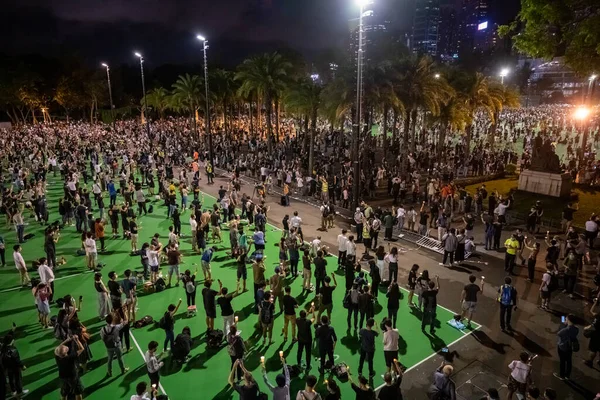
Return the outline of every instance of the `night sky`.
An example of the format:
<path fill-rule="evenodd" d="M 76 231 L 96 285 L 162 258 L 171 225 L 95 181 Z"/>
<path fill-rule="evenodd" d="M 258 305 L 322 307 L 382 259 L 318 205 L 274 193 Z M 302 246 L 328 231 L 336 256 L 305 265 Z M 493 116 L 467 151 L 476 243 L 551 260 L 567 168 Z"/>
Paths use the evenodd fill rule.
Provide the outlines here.
<path fill-rule="evenodd" d="M 212 56 L 222 64 L 232 64 L 255 52 L 289 47 L 307 55 L 331 48 L 343 46 L 348 37 L 348 19 L 357 17 L 358 9 L 354 0 L 45 0 L 18 0 L 2 7 L 5 24 L 0 24 L 1 45 L 0 52 L 10 54 L 34 53 L 51 56 L 75 53 L 91 64 L 103 61 L 113 63 L 134 62 L 132 54 L 133 49 L 142 52 L 150 66 L 166 63 L 185 64 L 199 62 L 201 46 L 194 36 L 199 33 L 209 38 Z M 409 30 L 415 0 L 375 0 L 380 9 L 393 24 L 392 29 Z"/>

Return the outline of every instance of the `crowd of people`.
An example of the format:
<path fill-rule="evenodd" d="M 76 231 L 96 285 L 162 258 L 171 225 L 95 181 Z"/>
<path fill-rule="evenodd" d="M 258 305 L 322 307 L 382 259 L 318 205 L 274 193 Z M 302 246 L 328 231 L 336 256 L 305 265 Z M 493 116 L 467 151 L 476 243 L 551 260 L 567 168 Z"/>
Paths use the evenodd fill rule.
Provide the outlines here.
<path fill-rule="evenodd" d="M 506 113 L 506 120 L 496 129 L 507 143 L 524 137 L 525 151 L 521 154 L 507 146 L 495 151 L 483 145 L 489 122 L 476 122 L 474 155 L 466 160 L 460 146 L 449 136 L 444 159 L 433 156 L 424 139 L 402 164 L 400 156 L 392 167 L 386 159 L 360 177 L 367 194 L 385 186 L 394 206 L 373 208 L 364 200 L 353 213 L 356 234 L 342 230 L 337 238 L 338 254 L 337 269 L 343 270 L 344 286 L 340 288 L 326 256 L 333 252 L 317 237 L 310 241 L 304 237 L 302 217 L 295 211 L 282 220 L 283 232 L 279 244 L 279 266 L 270 272 L 264 256 L 269 209 L 266 193 L 280 185 L 285 198 L 282 205 L 290 206 L 290 192 L 319 197 L 323 231 L 334 228 L 335 207 L 348 208 L 352 200 L 353 171 L 344 137 L 324 131 L 316 137 L 315 170 L 307 172 L 307 144 L 290 120 L 283 120 L 284 140 L 270 145 L 259 135 L 251 135 L 245 117 L 230 123 L 231 135 L 215 135 L 213 162 L 186 119 L 153 120 L 150 133 L 134 121 L 121 121 L 112 126 L 69 122 L 16 127 L 0 134 L 2 190 L 1 207 L 8 226 L 15 226 L 16 237 L 0 237 L 2 267 L 5 263 L 5 246 L 10 245 L 21 285 L 32 289 L 41 327 L 50 329 L 60 343 L 54 351 L 63 397 L 83 398 L 82 376 L 92 355 L 89 344 L 92 337 L 78 317 L 82 300 L 62 293 L 54 278 L 65 262 L 60 231 L 75 231 L 82 236 L 80 252 L 87 268 L 94 271 L 94 288 L 97 293 L 97 317 L 105 323 L 98 335 L 106 348 L 108 377 L 115 358 L 123 375 L 129 372 L 122 355 L 131 350 L 130 329 L 150 322 L 136 318 L 138 291 L 159 291 L 171 286 L 183 286 L 188 314 L 196 314 L 196 292 L 200 285 L 207 332 L 207 345 L 225 346 L 231 358 L 230 386 L 244 399 L 264 398 L 252 373 L 243 365 L 248 348 L 238 329 L 236 295 L 252 289 L 259 333 L 264 345 L 273 343 L 273 322 L 283 315 L 283 338 L 297 344 L 295 369 L 281 353 L 282 372 L 272 385 L 262 362 L 263 379 L 275 399 L 290 399 L 290 379 L 297 369 L 305 370 L 305 388 L 294 395 L 299 399 L 339 399 L 342 392 L 335 378 L 326 379 L 324 393 L 317 393 L 316 386 L 325 371 L 338 368 L 333 356 L 338 337 L 331 321 L 343 307 L 348 329 L 356 331 L 361 342 L 356 377 L 347 366 L 335 376 L 347 376 L 357 399 L 400 399 L 403 368 L 399 360 L 398 312 L 401 298 L 399 285 L 409 287 L 408 305 L 420 310 L 423 334 L 435 335 L 437 301 L 440 285 L 438 277 L 414 264 L 405 283 L 398 278 L 400 247 L 384 246 L 394 232 L 408 230 L 435 237 L 444 245 L 443 265 L 459 264 L 476 251 L 474 227 L 480 219 L 485 228 L 485 249 L 499 249 L 501 234 L 507 227 L 506 211 L 512 200 L 488 191 L 484 184 L 473 195 L 451 181 L 456 175 L 493 173 L 520 159 L 527 163 L 527 144 L 534 126 L 549 120 L 546 131 L 560 142 L 569 121 L 543 118 L 545 110 Z M 598 231 L 597 217 L 592 216 L 582 237 L 570 225 L 577 206 L 569 204 L 563 212 L 565 232 L 555 236 L 547 235 L 546 271 L 540 284 L 541 309 L 550 309 L 551 293 L 559 288 L 558 270 L 566 293 L 572 295 L 580 269 L 589 259 Z M 140 382 L 132 399 L 160 398 L 160 372 L 167 357 L 184 364 L 194 344 L 189 326 L 176 335 L 175 324 L 182 300 L 168 306 L 157 324 L 164 332 L 162 354 L 159 341 L 148 342 L 144 356 L 149 382 Z M 498 291 L 502 330 L 512 331 L 511 313 L 517 306 L 518 295 L 510 277 L 518 263 L 528 266 L 528 277 L 533 283 L 540 245 L 517 229 L 506 242 L 505 282 Z M 2 379 L 6 378 L 16 399 L 28 394 L 22 383 L 22 365 L 13 333 L 6 334 L 0 347 Z M 129 239 L 132 253 L 140 257 L 140 273 L 128 268 L 121 277 L 103 267 L 103 254 L 111 239 Z M 577 329 L 568 315 L 558 333 L 559 379 L 569 379 Z M 171 221 L 165 244 L 158 233 L 148 242 L 138 243 L 143 221 L 156 204 Z M 237 284 L 234 290 L 223 285 L 210 265 L 222 242 L 236 264 Z M 484 282 L 471 275 L 461 294 L 462 313 L 460 322 L 470 326 Z M 430 399 L 455 399 L 451 365 L 443 365 L 434 373 Z M 523 379 L 523 366 L 532 363 L 530 354 L 511 364 L 510 392 L 542 399 Z M 227 187 L 220 186 L 216 203 L 207 208 L 202 193 L 202 179 L 211 184 L 217 168 L 233 172 Z M 45 257 L 31 260 L 26 247 L 32 223 L 43 225 Z M 202 280 L 190 269 L 181 272 L 183 240 L 189 240 L 200 261 Z M 589 365 L 600 355 L 600 317 L 589 326 Z M 308 308 L 301 309 L 288 281 L 301 275 L 303 292 L 317 295 Z M 60 217 L 50 216 L 48 193 L 53 182 L 60 182 L 63 192 L 57 206 Z M 538 231 L 544 206 L 535 204 L 526 227 L 531 236 Z M 244 174 L 257 177 L 256 196 L 243 193 L 241 179 Z M 384 367 L 384 386 L 375 394 L 373 376 Z M 566 165 L 575 153 L 572 138 L 566 133 Z M 312 347 L 319 353 L 318 374 L 311 374 Z M 386 365 L 374 366 L 374 354 L 381 345 Z M 364 143 L 363 162 L 375 161 L 374 153 Z M 375 304 L 386 308 L 382 321 L 375 321 Z M 334 304 L 334 290 L 344 291 L 343 304 Z M 224 329 L 215 328 L 219 306 Z M 189 234 L 182 227 L 183 215 L 189 216 Z M 341 142 L 344 150 L 331 153 L 332 144 Z M 252 285 L 247 284 L 247 264 L 251 263 Z M 547 389 L 543 398 L 553 400 L 553 390 Z M 166 276 L 161 273 L 161 263 L 169 266 Z M 498 398 L 490 389 L 488 399 Z M 591 311 L 596 316 L 597 298 Z M 111 237 L 104 233 L 110 223 Z"/>

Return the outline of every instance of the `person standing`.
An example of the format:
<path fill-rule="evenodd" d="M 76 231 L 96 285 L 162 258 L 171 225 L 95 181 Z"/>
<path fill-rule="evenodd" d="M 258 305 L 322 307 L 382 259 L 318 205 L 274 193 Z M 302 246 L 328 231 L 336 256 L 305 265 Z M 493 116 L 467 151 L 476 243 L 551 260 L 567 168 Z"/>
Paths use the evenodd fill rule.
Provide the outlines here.
<path fill-rule="evenodd" d="M 505 283 L 499 288 L 498 293 L 498 301 L 500 304 L 500 326 L 502 331 L 505 332 L 507 330 L 511 332 L 513 331 L 511 324 L 512 311 L 517 309 L 517 290 L 512 285 L 512 280 L 508 275 L 505 279 Z"/>
<path fill-rule="evenodd" d="M 227 343 L 228 352 L 230 356 L 231 361 L 232 369 L 235 364 L 243 359 L 246 352 L 246 348 L 244 342 L 242 338 L 238 333 L 237 327 L 235 325 L 231 325 L 228 332 L 226 337 Z M 241 380 L 243 373 L 242 369 L 238 364 L 237 373 L 237 379 Z"/>
<path fill-rule="evenodd" d="M 330 362 L 332 366 L 334 362 L 334 351 L 337 341 L 337 337 L 334 328 L 329 325 L 329 318 L 324 315 L 320 317 L 320 325 L 317 326 L 315 334 L 315 339 L 317 340 L 320 360 L 319 372 L 324 373 L 327 356 Z"/>
<path fill-rule="evenodd" d="M 319 319 L 325 310 L 330 319 L 333 308 L 333 291 L 337 288 L 337 283 L 336 278 L 334 273 L 332 273 L 331 278 L 327 276 L 323 279 L 324 286 L 320 288 L 320 303 L 321 303 L 319 311 L 318 317 Z M 334 285 L 331 285 L 332 278 Z"/>
<path fill-rule="evenodd" d="M 569 249 L 564 261 L 563 268 L 564 266 L 564 288 L 563 293 L 567 293 L 572 300 L 574 297 L 573 293 L 575 285 L 577 280 L 578 262 L 574 249 Z"/>
<path fill-rule="evenodd" d="M 442 262 L 444 266 L 451 266 L 454 262 L 454 254 L 457 249 L 458 245 L 458 240 L 455 234 L 455 230 L 453 227 L 442 236 L 441 242 L 444 248 L 443 262 Z M 451 263 L 447 264 L 448 256 Z"/>
<path fill-rule="evenodd" d="M 469 275 L 469 284 L 465 285 L 461 294 L 461 310 L 462 308 L 461 321 L 468 317 L 467 327 L 470 327 L 472 318 L 477 306 L 477 293 L 483 291 L 484 283 L 484 277 L 481 278 L 481 287 L 475 283 L 476 279 L 475 275 Z"/>
<path fill-rule="evenodd" d="M 174 334 L 174 327 L 175 321 L 174 316 L 177 312 L 180 305 L 182 301 L 180 298 L 177 305 L 171 304 L 168 306 L 167 310 L 159 322 L 159 326 L 165 331 L 165 338 L 163 347 L 163 351 L 165 353 L 171 349 L 166 346 L 170 343 L 171 347 L 173 346 L 175 337 Z"/>
<path fill-rule="evenodd" d="M 392 321 L 389 319 L 385 319 L 384 324 L 385 330 L 383 334 L 383 343 L 384 357 L 387 369 L 388 373 L 394 360 L 397 360 L 398 356 L 398 348 L 399 334 L 397 330 L 392 328 Z"/>
<path fill-rule="evenodd" d="M 384 258 L 384 262 L 388 262 L 388 280 L 391 284 L 391 282 L 397 282 L 398 274 L 398 251 L 397 247 L 392 247 L 390 251 Z"/>
<path fill-rule="evenodd" d="M 109 293 L 107 289 L 102 280 L 102 275 L 100 272 L 96 272 L 94 278 L 94 286 L 96 291 L 98 295 L 98 315 L 100 320 L 105 320 L 106 316 L 111 312 L 111 304 L 109 301 Z"/>
<path fill-rule="evenodd" d="M 327 267 L 327 260 L 324 259 L 322 250 L 317 251 L 317 257 L 313 261 L 315 266 L 314 274 L 316 282 L 315 286 L 316 294 L 320 294 L 321 286 L 324 280 L 327 276 L 326 265 Z"/>
<path fill-rule="evenodd" d="M 593 364 L 597 356 L 600 356 L 600 316 L 598 310 L 600 299 L 597 296 L 590 310 L 590 313 L 594 318 L 591 324 L 585 327 L 583 331 L 583 336 L 589 338 L 588 351 L 589 349 L 589 357 L 583 362 L 589 367 L 593 367 Z M 597 364 L 600 365 L 600 359 Z"/>
<path fill-rule="evenodd" d="M 268 337 L 270 346 L 273 342 L 272 338 L 272 334 L 274 319 L 274 299 L 271 295 L 271 293 L 267 291 L 264 294 L 262 301 L 260 305 L 259 317 L 260 325 L 262 328 L 262 334 L 263 340 L 262 344 L 265 345 Z"/>
<path fill-rule="evenodd" d="M 232 303 L 233 298 L 237 295 L 237 291 L 233 293 L 228 293 L 228 289 L 225 287 L 223 287 L 220 292 L 220 296 L 217 300 L 217 304 L 221 307 L 221 315 L 223 319 L 223 332 L 229 332 L 231 326 L 235 325 L 234 312 L 231 302 Z"/>
<path fill-rule="evenodd" d="M 516 256 L 520 246 L 516 233 L 513 233 L 505 242 L 506 251 L 505 260 L 505 267 L 504 267 L 506 275 L 514 275 L 513 269 L 516 261 Z"/>
<path fill-rule="evenodd" d="M 347 250 L 347 246 L 348 240 L 346 236 L 347 232 L 347 230 L 346 229 L 342 229 L 341 235 L 340 233 L 337 238 L 338 248 L 338 269 L 343 268 L 345 265 Z"/>
<path fill-rule="evenodd" d="M 258 298 L 258 290 L 266 285 L 266 281 L 264 273 L 266 269 L 264 263 L 264 258 L 256 258 L 252 265 L 253 273 L 253 279 L 255 306 L 255 312 L 258 312 L 258 307 L 260 306 L 260 302 Z"/>
<path fill-rule="evenodd" d="M 21 253 L 23 248 L 18 244 L 13 246 L 13 258 L 16 268 L 20 275 L 20 282 L 23 287 L 27 286 L 31 281 L 28 274 L 26 264 L 23 257 Z"/>
<path fill-rule="evenodd" d="M 553 376 L 561 380 L 569 380 L 572 368 L 572 356 L 574 352 L 579 350 L 578 335 L 580 330 L 574 324 L 575 317 L 571 314 L 568 314 L 562 321 L 557 336 L 557 350 L 559 358 L 559 373 L 553 373 Z"/>
<path fill-rule="evenodd" d="M 305 310 L 301 310 L 298 319 L 296 319 L 297 331 L 297 339 L 298 343 L 297 352 L 297 365 L 301 366 L 302 365 L 301 361 L 303 352 L 305 353 L 305 358 L 306 362 L 305 367 L 305 371 L 309 371 L 311 368 L 311 355 L 313 339 L 312 334 L 312 325 L 315 319 L 315 309 L 313 303 L 308 311 L 311 314 L 312 318 L 307 318 L 307 313 Z"/>
<path fill-rule="evenodd" d="M 42 258 L 39 260 L 40 264 L 37 271 L 40 277 L 40 282 L 46 284 L 50 288 L 50 292 L 48 300 L 51 303 L 53 303 L 54 291 L 54 284 L 55 276 L 53 270 L 48 266 L 46 258 Z"/>
<path fill-rule="evenodd" d="M 408 283 L 409 292 L 408 297 L 408 301 L 407 301 L 410 307 L 416 307 L 416 305 L 413 301 L 414 294 L 416 287 L 417 281 L 418 275 L 417 277 L 417 272 L 419 268 L 419 264 L 413 264 L 410 271 L 409 270 Z"/>
<path fill-rule="evenodd" d="M 357 330 L 358 324 L 359 298 L 359 292 L 357 283 L 353 283 L 351 288 L 346 292 L 344 301 L 348 311 L 347 320 L 347 326 L 348 332 L 351 328 L 352 324 L 352 315 L 354 315 L 354 330 Z"/>
<path fill-rule="evenodd" d="M 11 332 L 3 338 L 1 350 L 0 351 L 0 358 L 8 379 L 13 398 L 19 399 L 30 391 L 23 388 L 23 382 L 22 371 L 26 369 L 26 368 L 21 359 L 18 351 L 14 344 L 14 338 Z M 5 385 L 7 381 L 2 381 L 0 384 Z"/>
<path fill-rule="evenodd" d="M 369 275 L 371 278 L 371 293 L 373 297 L 375 302 L 378 302 L 379 285 L 381 284 L 381 277 L 380 270 L 374 260 L 369 260 Z"/>
<path fill-rule="evenodd" d="M 144 359 L 146 366 L 151 385 L 155 388 L 159 385 L 160 381 L 160 368 L 164 367 L 164 362 L 160 361 L 156 355 L 159 344 L 155 341 L 151 341 L 148 345 L 148 349 L 144 355 Z"/>
<path fill-rule="evenodd" d="M 439 278 L 436 274 L 435 278 L 435 282 L 429 280 L 428 286 L 428 290 L 422 293 L 423 301 L 423 312 L 421 326 L 421 330 L 425 331 L 426 326 L 429 325 L 430 327 L 430 333 L 432 336 L 435 332 L 436 315 L 437 307 L 437 295 L 439 292 L 440 285 L 439 284 Z"/>
<path fill-rule="evenodd" d="M 369 318 L 366 323 L 366 328 L 362 328 L 359 333 L 360 341 L 361 342 L 360 355 L 358 370 L 359 375 L 362 375 L 363 367 L 365 359 L 368 363 L 369 371 L 369 376 L 374 376 L 375 374 L 373 366 L 373 362 L 375 351 L 375 339 L 378 335 L 378 332 L 373 329 L 375 322 L 373 318 Z"/>
<path fill-rule="evenodd" d="M 392 321 L 392 325 L 394 329 L 396 328 L 397 316 L 399 308 L 400 302 L 400 291 L 398 283 L 394 281 L 390 283 L 386 296 L 388 298 L 387 307 L 388 315 L 388 319 Z"/>
<path fill-rule="evenodd" d="M 375 395 L 374 389 L 370 387 L 368 383 L 369 382 L 367 378 L 359 374 L 358 381 L 358 385 L 353 381 L 350 371 L 348 371 L 348 379 L 354 392 L 356 393 L 356 400 L 370 399 L 374 399 Z"/>
<path fill-rule="evenodd" d="M 280 356 L 280 359 L 282 363 L 284 374 L 278 374 L 275 379 L 276 383 L 276 386 L 272 385 L 269 381 L 264 363 L 262 363 L 262 370 L 263 378 L 265 383 L 269 389 L 273 394 L 273 400 L 290 400 L 290 380 L 289 369 L 284 357 Z"/>
<path fill-rule="evenodd" d="M 206 314 L 206 318 L 207 332 L 214 330 L 214 321 L 216 317 L 216 296 L 221 295 L 223 287 L 222 282 L 218 279 L 219 287 L 219 292 L 211 288 L 212 282 L 213 281 L 207 280 L 204 283 L 204 287 L 201 292 L 203 300 L 203 304 Z M 166 348 L 166 341 L 165 346 Z"/>
<path fill-rule="evenodd" d="M 85 349 L 81 343 L 77 335 L 74 335 L 69 337 L 54 349 L 55 361 L 58 368 L 58 375 L 62 382 L 61 391 L 61 400 L 66 400 L 70 396 L 74 396 L 76 400 L 82 400 L 84 388 L 79 376 L 78 359 Z"/>
<path fill-rule="evenodd" d="M 585 224 L 585 235 L 587 242 L 588 240 L 590 250 L 594 250 L 594 244 L 595 240 L 598 235 L 598 226 L 597 217 L 594 213 L 590 218 Z"/>
<path fill-rule="evenodd" d="M 126 315 L 121 324 L 113 324 L 113 314 L 108 314 L 105 320 L 107 325 L 101 329 L 100 336 L 106 346 L 108 357 L 107 366 L 108 364 L 108 370 L 107 375 L 112 377 L 112 363 L 115 357 L 116 358 L 121 369 L 122 374 L 124 374 L 130 369 L 124 365 L 122 358 L 121 342 L 119 335 L 120 332 L 128 322 Z"/>
<path fill-rule="evenodd" d="M 513 360 L 508 366 L 511 371 L 508 380 L 508 390 L 507 399 L 511 400 L 515 392 L 516 392 L 524 396 L 527 392 L 527 386 L 531 379 L 530 375 L 531 373 L 531 356 L 526 352 L 521 352 L 518 360 Z"/>
<path fill-rule="evenodd" d="M 284 325 L 282 333 L 284 337 L 284 342 L 287 341 L 288 333 L 288 326 L 291 322 L 292 332 L 292 343 L 295 343 L 297 341 L 296 332 L 296 308 L 298 308 L 298 303 L 295 297 L 291 295 L 291 286 L 286 286 L 284 290 L 285 294 L 283 297 Z"/>

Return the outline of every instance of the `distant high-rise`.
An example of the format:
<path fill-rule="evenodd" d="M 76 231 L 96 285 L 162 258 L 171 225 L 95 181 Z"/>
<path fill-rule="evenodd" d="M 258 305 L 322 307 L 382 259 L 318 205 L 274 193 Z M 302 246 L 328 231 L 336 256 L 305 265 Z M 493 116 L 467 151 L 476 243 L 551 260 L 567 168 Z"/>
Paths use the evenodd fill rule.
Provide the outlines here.
<path fill-rule="evenodd" d="M 385 18 L 377 9 L 375 3 L 371 3 L 364 8 L 363 15 L 363 41 L 365 60 L 369 60 L 370 56 L 378 42 L 387 34 L 390 21 Z M 349 21 L 351 25 L 350 46 L 350 52 L 356 58 L 358 47 L 358 26 L 359 24 L 358 19 Z"/>
<path fill-rule="evenodd" d="M 442 4 L 440 8 L 440 21 L 438 31 L 438 41 L 437 48 L 440 59 L 447 62 L 458 58 L 460 38 L 458 27 L 458 10 L 453 4 Z"/>
<path fill-rule="evenodd" d="M 496 32 L 498 25 L 493 13 L 492 6 L 493 0 L 463 0 L 459 18 L 459 29 L 460 34 L 459 45 L 459 53 L 466 54 L 480 53 L 491 49 L 495 46 L 497 38 Z"/>
<path fill-rule="evenodd" d="M 414 14 L 412 38 L 412 50 L 416 53 L 424 53 L 432 56 L 436 56 L 440 53 L 438 48 L 439 40 L 440 16 L 440 0 L 416 0 L 415 14 Z"/>

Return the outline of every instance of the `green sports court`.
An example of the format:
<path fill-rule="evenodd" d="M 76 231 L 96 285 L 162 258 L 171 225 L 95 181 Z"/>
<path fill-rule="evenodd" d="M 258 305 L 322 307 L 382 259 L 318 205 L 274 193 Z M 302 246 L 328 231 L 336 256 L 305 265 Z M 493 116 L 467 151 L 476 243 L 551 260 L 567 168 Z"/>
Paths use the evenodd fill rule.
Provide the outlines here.
<path fill-rule="evenodd" d="M 94 357 L 82 379 L 85 388 L 84 399 L 130 399 L 137 383 L 148 379 L 142 354 L 151 340 L 156 340 L 162 346 L 165 332 L 156 325 L 131 330 L 132 350 L 123 357 L 130 370 L 126 375 L 119 375 L 116 366 L 112 378 L 106 375 L 106 350 L 98 334 L 104 323 L 98 319 L 93 273 L 87 271 L 84 257 L 75 255 L 81 246 L 80 237 L 73 227 L 64 227 L 57 248 L 58 259 L 63 255 L 68 262 L 56 271 L 55 298 L 69 294 L 76 298 L 84 296 L 79 317 L 92 335 L 90 346 Z M 176 317 L 175 334 L 179 334 L 184 326 L 190 326 L 194 343 L 190 361 L 182 365 L 170 364 L 168 356 L 161 372 L 161 389 L 172 399 L 221 399 L 238 398 L 227 383 L 231 363 L 226 347 L 217 350 L 207 349 L 205 333 L 206 329 L 201 294 L 197 294 L 198 316 L 188 318 L 185 308 L 185 291 L 182 285 L 149 295 L 139 294 L 137 319 L 148 314 L 158 321 L 168 306 L 182 298 L 183 302 Z M 39 324 L 31 290 L 19 287 L 19 277 L 12 261 L 12 247 L 16 242 L 15 230 L 3 221 L 0 231 L 6 242 L 7 266 L 0 270 L 0 324 L 3 336 L 14 322 L 17 326 L 15 344 L 27 369 L 23 373 L 24 387 L 30 390 L 27 399 L 60 399 L 59 381 L 53 352 L 58 343 L 50 329 L 44 330 Z M 269 393 L 261 376 L 260 357 L 264 355 L 270 380 L 274 385 L 275 377 L 281 370 L 278 352 L 282 350 L 291 364 L 296 362 L 296 346 L 289 340 L 284 343 L 282 338 L 283 316 L 276 315 L 273 331 L 274 344 L 264 347 L 255 326 L 258 317 L 252 313 L 253 295 L 250 290 L 234 298 L 232 305 L 239 319 L 238 328 L 248 344 L 245 367 L 253 373 L 262 391 Z M 400 339 L 399 361 L 410 369 L 470 333 L 454 329 L 445 323 L 454 316 L 450 310 L 438 306 L 437 318 L 439 322 L 435 337 L 421 333 L 419 311 L 407 306 L 405 295 L 398 316 Z M 340 271 L 338 278 L 339 289 L 335 290 L 332 323 L 338 337 L 335 353 L 336 362 L 346 362 L 356 373 L 359 357 L 359 334 L 346 329 L 347 311 L 341 306 L 344 295 L 344 277 Z M 125 269 L 141 270 L 140 256 L 130 256 L 130 242 L 122 239 L 110 239 L 107 228 L 107 252 L 99 254 L 99 262 L 104 263 L 103 278 L 106 284 L 108 272 L 113 270 L 122 276 Z M 140 226 L 139 244 L 150 240 L 154 233 L 160 233 L 164 244 L 170 223 L 161 201 L 154 204 L 154 213 L 137 219 Z M 236 285 L 236 262 L 226 255 L 228 236 L 226 231 L 212 263 L 213 278 L 221 280 L 232 292 Z M 45 256 L 43 249 L 43 227 L 25 212 L 28 223 L 25 232 L 35 235 L 23 245 L 23 255 L 28 265 L 35 259 Z M 182 236 L 180 249 L 184 255 L 184 264 L 179 268 L 194 270 L 200 265 L 200 254 L 193 254 L 189 237 L 189 211 L 182 214 Z M 266 267 L 265 277 L 269 277 L 279 262 L 277 245 L 282 232 L 270 224 L 267 228 Z M 51 222 L 59 219 L 57 204 L 62 191 L 62 181 L 50 177 L 48 192 L 48 203 Z M 374 361 L 375 368 L 374 387 L 381 385 L 385 366 L 380 334 Z M 288 281 L 301 307 L 309 308 L 315 294 L 301 295 L 301 277 Z M 377 326 L 387 312 L 385 308 L 385 293 L 381 292 L 375 309 Z M 292 399 L 298 390 L 304 387 L 304 374 L 292 381 Z M 342 398 L 352 398 L 354 394 L 349 384 L 341 382 Z M 337 258 L 329 256 L 328 273 L 336 270 Z M 252 270 L 248 263 L 248 287 L 252 289 Z M 214 198 L 205 194 L 205 207 L 212 206 Z M 323 380 L 330 376 L 319 377 L 318 391 L 324 392 Z M 313 361 L 311 373 L 318 375 L 318 362 Z M 222 320 L 218 315 L 214 327 L 222 329 Z M 30 270 L 30 277 L 37 277 L 37 272 Z M 55 306 L 50 315 L 57 315 Z"/>

